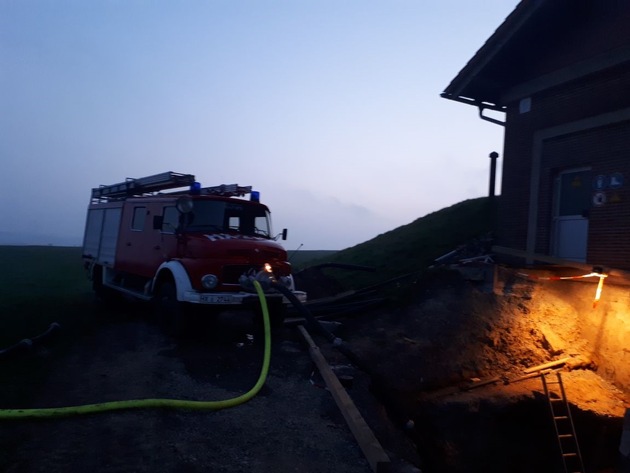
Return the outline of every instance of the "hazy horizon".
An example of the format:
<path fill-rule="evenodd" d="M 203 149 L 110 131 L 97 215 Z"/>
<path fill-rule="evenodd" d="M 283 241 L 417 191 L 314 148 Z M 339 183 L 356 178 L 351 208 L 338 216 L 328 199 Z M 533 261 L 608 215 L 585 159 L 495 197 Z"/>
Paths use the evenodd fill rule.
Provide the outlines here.
<path fill-rule="evenodd" d="M 168 171 L 194 174 L 204 186 L 235 183 L 254 186 L 271 210 L 275 232 L 288 227 L 287 249 L 338 250 L 354 246 L 434 211 L 487 193 L 491 151 L 503 152 L 503 127 L 479 119 L 477 108 L 439 97 L 445 88 L 516 6 L 517 0 L 491 0 L 481 3 L 464 0 L 318 1 L 251 0 L 170 2 L 165 0 L 59 1 L 0 2 L 0 143 L 4 167 L 0 179 L 0 213 L 4 218 L 5 241 L 16 239 L 24 244 L 81 243 L 91 188 Z"/>

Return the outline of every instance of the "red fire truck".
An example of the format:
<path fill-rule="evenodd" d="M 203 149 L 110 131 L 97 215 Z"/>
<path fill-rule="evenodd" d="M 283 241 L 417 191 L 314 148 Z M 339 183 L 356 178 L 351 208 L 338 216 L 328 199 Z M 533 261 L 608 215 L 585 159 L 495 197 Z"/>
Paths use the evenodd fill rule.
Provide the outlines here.
<path fill-rule="evenodd" d="M 263 283 L 271 281 L 285 286 L 301 301 L 306 301 L 306 293 L 295 290 L 287 253 L 276 240 L 281 236 L 286 240 L 286 229 L 274 238 L 269 209 L 259 201 L 259 192 L 235 184 L 201 188 L 194 175 L 166 172 L 159 174 L 92 189 L 91 200 L 88 210 L 83 245 L 83 261 L 98 296 L 104 299 L 121 294 L 142 300 L 155 302 L 160 314 L 179 319 L 189 308 L 236 308 L 259 303 L 252 282 L 253 277 Z M 289 301 L 269 284 L 262 284 L 266 289 L 267 303 L 276 317 Z M 242 198 L 249 193 L 250 200 Z"/>

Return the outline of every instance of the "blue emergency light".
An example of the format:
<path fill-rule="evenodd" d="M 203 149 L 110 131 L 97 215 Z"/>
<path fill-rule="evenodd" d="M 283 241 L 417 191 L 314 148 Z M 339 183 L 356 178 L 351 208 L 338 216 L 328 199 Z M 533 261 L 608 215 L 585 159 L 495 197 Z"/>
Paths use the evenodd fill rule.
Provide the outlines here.
<path fill-rule="evenodd" d="M 201 183 L 196 181 L 192 183 L 190 187 L 190 194 L 193 195 L 199 195 L 201 192 Z"/>

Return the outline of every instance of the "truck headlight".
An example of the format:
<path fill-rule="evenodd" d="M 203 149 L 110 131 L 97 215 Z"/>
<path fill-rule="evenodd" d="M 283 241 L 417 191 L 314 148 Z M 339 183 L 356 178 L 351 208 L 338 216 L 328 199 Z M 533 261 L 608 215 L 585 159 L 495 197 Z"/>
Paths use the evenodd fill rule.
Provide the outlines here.
<path fill-rule="evenodd" d="M 201 279 L 202 286 L 206 289 L 212 289 L 216 288 L 219 282 L 218 278 L 216 275 L 212 274 L 205 274 Z"/>

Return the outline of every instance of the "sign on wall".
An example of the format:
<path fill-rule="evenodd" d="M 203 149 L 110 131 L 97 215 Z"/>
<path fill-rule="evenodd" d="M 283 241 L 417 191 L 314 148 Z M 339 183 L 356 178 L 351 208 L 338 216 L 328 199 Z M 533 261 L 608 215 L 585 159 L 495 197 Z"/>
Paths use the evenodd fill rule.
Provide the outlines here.
<path fill-rule="evenodd" d="M 602 174 L 596 175 L 593 179 L 593 188 L 594 192 L 592 198 L 592 204 L 596 207 L 600 207 L 604 205 L 608 202 L 620 202 L 621 199 L 618 193 L 614 192 L 611 198 L 609 199 L 606 191 L 610 190 L 614 191 L 624 186 L 624 178 L 622 173 L 615 172 L 610 174 Z"/>

